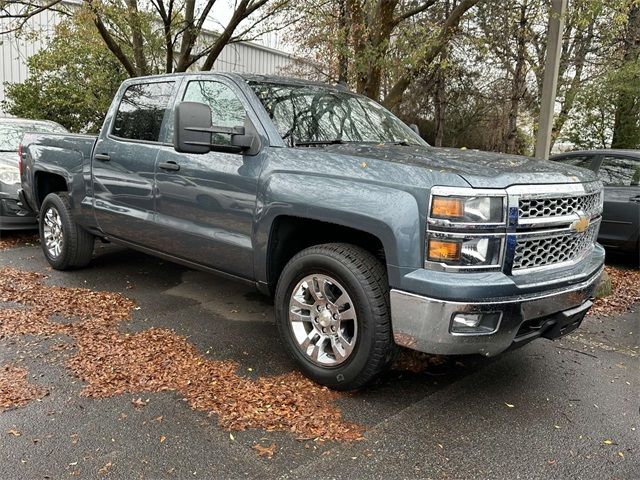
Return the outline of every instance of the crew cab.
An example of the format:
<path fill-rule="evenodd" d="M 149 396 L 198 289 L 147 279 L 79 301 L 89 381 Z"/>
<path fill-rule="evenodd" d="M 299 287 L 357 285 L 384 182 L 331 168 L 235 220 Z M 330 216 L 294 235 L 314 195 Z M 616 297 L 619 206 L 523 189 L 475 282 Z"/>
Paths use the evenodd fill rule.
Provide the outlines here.
<path fill-rule="evenodd" d="M 577 328 L 591 305 L 591 299 L 603 269 L 604 251 L 596 242 L 603 204 L 603 186 L 590 170 L 518 156 L 431 147 L 410 128 L 374 101 L 340 87 L 294 79 L 208 72 L 179 74 L 129 79 L 118 90 L 99 136 L 26 134 L 22 148 L 22 199 L 38 215 L 44 255 L 53 268 L 64 270 L 86 266 L 91 261 L 96 237 L 253 285 L 274 298 L 276 323 L 284 346 L 306 376 L 335 389 L 354 389 L 366 384 L 390 364 L 399 345 L 428 353 L 494 355 L 538 337 L 557 338 Z"/>

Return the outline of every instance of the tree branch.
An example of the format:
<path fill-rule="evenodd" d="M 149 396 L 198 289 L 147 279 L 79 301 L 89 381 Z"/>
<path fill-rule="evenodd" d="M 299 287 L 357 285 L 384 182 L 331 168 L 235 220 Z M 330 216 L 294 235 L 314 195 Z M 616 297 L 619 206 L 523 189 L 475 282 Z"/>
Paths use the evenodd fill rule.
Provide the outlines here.
<path fill-rule="evenodd" d="M 402 13 L 393 20 L 394 27 L 406 20 L 416 15 L 425 11 L 432 6 L 438 1 L 436 0 L 428 0 L 423 4 L 416 7 L 408 10 Z"/>
<path fill-rule="evenodd" d="M 445 21 L 432 45 L 424 52 L 416 62 L 415 66 L 408 68 L 405 72 L 396 82 L 390 90 L 382 103 L 388 108 L 393 110 L 402 100 L 403 95 L 413 79 L 420 71 L 433 62 L 442 51 L 452 36 L 454 30 L 458 25 L 463 15 L 477 4 L 484 0 L 462 0 L 452 11 Z"/>

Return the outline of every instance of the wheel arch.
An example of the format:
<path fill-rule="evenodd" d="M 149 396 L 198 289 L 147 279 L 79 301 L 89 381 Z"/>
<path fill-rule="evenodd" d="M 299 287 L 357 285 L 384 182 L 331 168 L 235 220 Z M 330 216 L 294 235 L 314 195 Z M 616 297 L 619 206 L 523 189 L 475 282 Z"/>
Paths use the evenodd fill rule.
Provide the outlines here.
<path fill-rule="evenodd" d="M 366 247 L 373 243 L 381 244 L 390 281 L 394 281 L 396 267 L 406 266 L 418 268 L 422 264 L 424 235 L 423 226 L 425 205 L 421 201 L 420 190 L 406 191 L 392 186 L 349 179 L 288 172 L 271 173 L 261 184 L 258 193 L 256 215 L 253 228 L 254 262 L 254 277 L 259 288 L 266 293 L 272 293 L 282 258 L 274 247 L 283 224 L 297 226 L 293 231 L 295 235 L 286 235 L 286 239 L 293 239 L 302 247 L 328 242 L 346 242 Z"/>
<path fill-rule="evenodd" d="M 349 226 L 316 219 L 286 215 L 279 215 L 272 221 L 266 252 L 265 272 L 266 276 L 266 287 L 270 294 L 274 292 L 277 281 L 287 262 L 300 251 L 309 247 L 322 244 L 339 242 L 352 244 L 362 248 L 373 254 L 386 269 L 387 257 L 384 244 L 380 237 L 370 232 Z"/>
<path fill-rule="evenodd" d="M 34 184 L 35 202 L 38 209 L 40 209 L 44 200 L 48 194 L 61 191 L 68 192 L 70 191 L 68 182 L 65 176 L 59 173 L 48 171 L 36 171 L 34 175 Z"/>

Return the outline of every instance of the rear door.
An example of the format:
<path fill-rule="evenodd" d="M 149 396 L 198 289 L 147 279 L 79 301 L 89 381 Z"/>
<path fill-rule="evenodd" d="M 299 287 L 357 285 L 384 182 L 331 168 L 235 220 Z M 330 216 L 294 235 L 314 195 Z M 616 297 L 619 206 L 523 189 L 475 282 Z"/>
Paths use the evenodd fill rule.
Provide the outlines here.
<path fill-rule="evenodd" d="M 155 199 L 155 182 L 154 173 L 165 117 L 172 104 L 176 89 L 176 81 L 172 79 L 158 79 L 153 81 L 126 84 L 122 87 L 120 103 L 107 120 L 95 147 L 92 165 L 96 220 L 100 228 L 109 235 L 147 246 L 153 246 L 154 237 Z"/>
<path fill-rule="evenodd" d="M 598 172 L 598 176 L 603 182 L 605 191 L 603 221 L 600 229 L 599 241 L 606 246 L 617 248 L 629 251 L 633 251 L 638 240 L 638 233 L 640 222 L 640 159 L 619 154 L 609 154 L 603 156 Z"/>
<path fill-rule="evenodd" d="M 157 159 L 156 169 L 157 197 L 157 221 L 163 240 L 162 251 L 225 272 L 246 278 L 253 278 L 252 228 L 256 205 L 258 178 L 267 154 L 264 150 L 254 156 L 238 153 L 214 151 L 204 154 L 177 153 L 173 147 L 168 145 L 163 147 Z M 243 126 L 250 122 L 260 136 L 265 137 L 257 117 L 243 94 L 233 82 L 226 78 L 208 75 L 186 77 L 176 101 L 192 101 L 208 104 L 211 108 L 213 125 L 228 127 Z M 213 142 L 220 145 L 230 145 L 230 135 L 213 134 Z M 172 135 L 167 131 L 167 142 Z"/>

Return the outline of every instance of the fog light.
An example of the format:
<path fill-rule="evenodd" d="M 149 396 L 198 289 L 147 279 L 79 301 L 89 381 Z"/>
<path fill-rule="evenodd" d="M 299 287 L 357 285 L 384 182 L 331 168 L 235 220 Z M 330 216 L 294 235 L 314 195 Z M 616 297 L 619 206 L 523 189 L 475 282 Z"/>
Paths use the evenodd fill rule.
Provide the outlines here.
<path fill-rule="evenodd" d="M 498 328 L 502 314 L 499 312 L 492 312 L 488 313 L 456 313 L 452 319 L 450 329 L 451 333 L 457 334 L 478 335 L 485 335 L 494 333 Z"/>
<path fill-rule="evenodd" d="M 454 326 L 471 327 L 477 327 L 480 323 L 482 316 L 481 314 L 456 314 L 454 318 Z"/>

